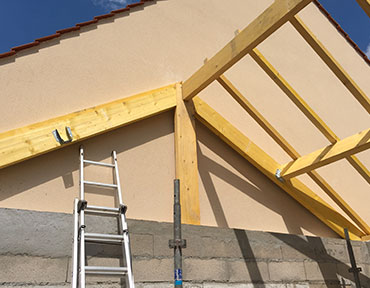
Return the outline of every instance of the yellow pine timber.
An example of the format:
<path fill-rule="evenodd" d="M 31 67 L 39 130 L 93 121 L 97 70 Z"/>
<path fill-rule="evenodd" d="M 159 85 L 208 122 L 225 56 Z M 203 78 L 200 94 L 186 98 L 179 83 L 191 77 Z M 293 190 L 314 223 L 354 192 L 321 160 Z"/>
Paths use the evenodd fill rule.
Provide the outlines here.
<path fill-rule="evenodd" d="M 189 100 L 197 95 L 201 91 L 204 89 L 228 69 L 246 55 L 252 49 L 263 41 L 284 24 L 292 17 L 310 3 L 313 0 L 275 0 L 273 4 L 269 7 L 236 36 L 223 48 L 188 79 L 183 84 L 183 96 L 184 100 Z"/>
<path fill-rule="evenodd" d="M 339 138 L 325 123 L 313 110 L 303 99 L 278 72 L 266 58 L 262 54 L 258 49 L 254 49 L 249 53 L 252 57 L 267 74 L 282 90 L 291 100 L 305 115 L 322 133 L 332 144 L 340 140 Z M 363 177 L 370 185 L 370 172 L 359 160 L 356 156 L 350 155 L 347 159 L 350 163 Z"/>
<path fill-rule="evenodd" d="M 271 137 L 277 142 L 288 155 L 294 159 L 297 159 L 299 156 L 298 152 L 283 138 L 280 134 L 262 115 L 242 94 L 229 80 L 225 75 L 221 75 L 217 80 L 225 89 L 242 107 L 269 135 Z"/>
<path fill-rule="evenodd" d="M 344 69 L 335 59 L 332 55 L 317 38 L 297 15 L 291 19 L 291 23 L 306 41 L 320 57 L 332 71 L 352 94 L 368 113 L 370 113 L 370 99 L 366 95 L 350 76 Z"/>
<path fill-rule="evenodd" d="M 356 153 L 363 151 L 370 148 L 370 129 L 367 129 L 359 133 L 346 138 L 339 141 L 309 154 L 301 157 L 284 165 L 280 168 L 281 172 L 280 174 L 283 179 L 289 179 L 308 172 L 344 158 Z"/>
<path fill-rule="evenodd" d="M 339 235 L 344 238 L 343 228 L 348 228 L 351 240 L 360 240 L 365 234 L 335 210 L 327 203 L 296 178 L 281 183 L 275 176 L 275 172 L 280 166 L 279 164 L 219 114 L 207 104 L 198 97 L 194 97 L 193 100 L 196 116 L 202 123 L 254 166 L 264 174 L 272 181 L 286 192 L 317 217 L 324 223 Z"/>
<path fill-rule="evenodd" d="M 365 235 L 367 236 L 364 236 L 360 239 L 363 241 L 370 241 L 370 235 Z"/>
<path fill-rule="evenodd" d="M 191 103 L 185 103 L 182 97 L 182 84 L 176 84 L 176 99 L 177 103 L 175 111 L 175 148 L 176 170 L 176 178 L 180 180 L 181 202 L 181 207 L 182 223 L 189 224 L 200 225 L 200 213 L 198 177 L 197 148 L 196 135 L 194 125 L 194 118 L 192 110 Z"/>
<path fill-rule="evenodd" d="M 303 99 L 278 72 L 266 58 L 262 54 L 258 49 L 254 49 L 254 50 L 250 52 L 250 55 L 257 63 L 291 100 L 320 131 L 325 135 L 328 140 L 332 143 L 336 142 L 336 137 L 334 133 L 324 122 L 311 108 Z"/>
<path fill-rule="evenodd" d="M 55 118 L 6 132 L 0 133 L 0 169 L 8 166 L 34 157 L 66 146 L 67 144 L 62 145 L 57 142 L 52 134 L 53 129 L 58 129 L 63 139 L 67 139 L 65 132 L 66 125 L 71 128 L 73 136 L 73 143 L 132 123 L 155 115 L 168 110 L 176 106 L 176 89 L 175 85 L 170 85 L 165 87 L 139 94 L 131 97 L 125 98 L 108 103 Z"/>
<path fill-rule="evenodd" d="M 302 156 L 286 141 L 286 140 L 263 116 L 242 94 L 231 82 L 225 75 L 221 75 L 217 80 L 225 89 L 245 110 L 268 134 L 272 137 L 289 156 L 295 160 Z M 366 234 L 370 234 L 370 228 L 367 224 L 348 204 L 330 185 L 330 184 L 315 171 L 308 172 L 308 174 L 333 201 L 363 230 Z"/>
<path fill-rule="evenodd" d="M 357 2 L 366 13 L 368 16 L 369 18 L 370 16 L 370 0 L 356 0 Z"/>

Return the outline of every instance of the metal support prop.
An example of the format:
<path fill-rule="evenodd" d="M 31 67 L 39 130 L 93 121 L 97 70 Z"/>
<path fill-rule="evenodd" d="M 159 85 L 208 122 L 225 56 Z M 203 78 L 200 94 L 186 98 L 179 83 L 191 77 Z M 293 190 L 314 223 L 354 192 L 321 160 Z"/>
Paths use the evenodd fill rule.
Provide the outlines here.
<path fill-rule="evenodd" d="M 348 271 L 351 273 L 353 273 L 355 282 L 356 288 L 361 288 L 359 274 L 362 270 L 361 268 L 356 266 L 356 263 L 354 255 L 353 250 L 349 236 L 348 229 L 346 228 L 345 227 L 344 231 L 347 244 L 347 247 L 350 260 L 351 264 L 351 268 Z"/>
<path fill-rule="evenodd" d="M 182 239 L 181 232 L 181 216 L 180 193 L 180 180 L 175 178 L 174 183 L 174 239 L 169 241 L 169 247 L 174 249 L 174 282 L 175 288 L 183 287 L 182 274 L 182 248 L 186 248 L 186 240 Z"/>

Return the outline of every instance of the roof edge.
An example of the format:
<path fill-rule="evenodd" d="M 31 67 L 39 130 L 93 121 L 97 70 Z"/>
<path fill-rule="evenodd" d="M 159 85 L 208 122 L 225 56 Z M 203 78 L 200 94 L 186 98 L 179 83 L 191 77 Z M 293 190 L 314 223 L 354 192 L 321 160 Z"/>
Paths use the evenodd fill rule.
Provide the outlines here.
<path fill-rule="evenodd" d="M 347 41 L 355 50 L 364 60 L 369 66 L 370 64 L 370 60 L 367 56 L 361 49 L 351 38 L 343 29 L 339 24 L 331 15 L 321 4 L 318 0 L 314 0 L 313 2 L 319 9 L 328 19 L 337 30 Z"/>
<path fill-rule="evenodd" d="M 153 2 L 158 0 L 142 0 L 139 2 L 127 5 L 126 7 L 111 11 L 111 12 L 106 14 L 95 16 L 92 20 L 76 24 L 75 26 L 59 30 L 54 34 L 46 36 L 37 39 L 33 42 L 10 48 L 10 51 L 6 52 L 0 54 L 0 59 L 3 58 L 16 55 L 17 52 L 23 50 L 36 46 L 43 42 L 59 37 L 63 34 L 69 33 L 75 31 L 80 30 L 81 27 L 83 27 L 94 24 L 97 24 L 100 20 L 116 16 L 118 14 L 124 13 L 129 11 L 133 8 L 143 5 L 147 2 Z"/>

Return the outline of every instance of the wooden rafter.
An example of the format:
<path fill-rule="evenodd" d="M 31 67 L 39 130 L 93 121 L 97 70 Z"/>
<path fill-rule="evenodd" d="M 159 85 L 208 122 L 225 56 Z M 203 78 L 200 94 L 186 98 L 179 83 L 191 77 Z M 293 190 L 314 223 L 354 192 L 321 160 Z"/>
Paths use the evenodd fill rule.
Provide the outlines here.
<path fill-rule="evenodd" d="M 197 71 L 188 79 L 183 83 L 183 97 L 185 100 L 189 100 L 194 97 L 233 65 L 280 27 L 288 21 L 292 17 L 312 1 L 313 0 L 275 0 L 273 4 L 254 20 L 231 41 Z"/>
<path fill-rule="evenodd" d="M 356 153 L 366 150 L 370 148 L 370 128 L 359 133 L 346 138 L 339 141 L 334 144 L 330 145 L 285 164 L 280 168 L 280 176 L 284 179 L 289 179 L 300 175 L 329 164 L 349 156 Z"/>
<path fill-rule="evenodd" d="M 198 97 L 193 99 L 196 116 L 199 120 L 249 162 L 264 174 L 272 181 L 286 192 L 333 230 L 344 238 L 343 228 L 348 228 L 352 239 L 360 240 L 365 234 L 335 210 L 327 203 L 296 178 L 283 182 L 279 181 L 275 176 L 275 172 L 280 166 L 279 164 L 249 139 L 202 100 Z"/>
<path fill-rule="evenodd" d="M 91 137 L 155 115 L 168 110 L 176 106 L 176 90 L 175 85 L 170 85 L 165 87 L 140 94 L 70 114 L 2 133 L 0 133 L 0 169 L 8 166 L 63 147 L 69 144 L 62 145 L 57 142 L 52 133 L 53 129 L 58 129 L 62 133 L 66 127 L 70 127 L 73 135 L 73 139 L 72 143 L 86 139 Z"/>
<path fill-rule="evenodd" d="M 356 0 L 357 2 L 366 13 L 370 18 L 370 0 Z"/>
<path fill-rule="evenodd" d="M 331 143 L 334 143 L 338 140 L 334 133 L 325 123 L 313 110 L 293 88 L 282 76 L 273 66 L 262 54 L 258 49 L 254 49 L 250 54 L 251 56 L 257 63 L 266 73 L 280 88 L 289 98 L 305 115 L 315 126 L 316 128 L 320 130 Z"/>
<path fill-rule="evenodd" d="M 313 33 L 297 15 L 290 20 L 290 21 L 295 28 L 301 35 L 332 71 L 352 94 L 368 113 L 370 113 L 370 100 L 367 96 L 349 75 L 344 69 L 336 60 L 333 56 L 317 38 Z"/>
<path fill-rule="evenodd" d="M 271 124 L 263 116 L 229 80 L 222 74 L 218 79 L 218 81 L 225 89 L 244 109 L 279 145 L 289 156 L 295 160 L 302 157 Z M 311 171 L 307 173 L 335 203 L 367 234 L 370 235 L 370 228 L 367 224 L 348 204 L 331 186 L 328 182 L 315 171 Z"/>
<path fill-rule="evenodd" d="M 175 111 L 175 148 L 176 170 L 176 178 L 180 179 L 181 202 L 182 218 L 183 223 L 198 225 L 200 224 L 200 210 L 198 184 L 197 144 L 196 141 L 196 135 L 194 127 L 194 117 L 189 103 L 185 103 L 182 97 L 182 84 L 176 84 L 177 98 L 176 96 L 177 104 Z"/>
<path fill-rule="evenodd" d="M 301 111 L 322 133 L 332 144 L 340 140 L 339 138 L 325 123 L 293 88 L 273 66 L 262 54 L 259 50 L 255 49 L 249 53 L 256 62 L 266 73 L 282 90 Z M 366 181 L 370 184 L 370 172 L 360 161 L 356 156 L 352 155 L 347 158 L 351 165 L 363 176 Z"/>

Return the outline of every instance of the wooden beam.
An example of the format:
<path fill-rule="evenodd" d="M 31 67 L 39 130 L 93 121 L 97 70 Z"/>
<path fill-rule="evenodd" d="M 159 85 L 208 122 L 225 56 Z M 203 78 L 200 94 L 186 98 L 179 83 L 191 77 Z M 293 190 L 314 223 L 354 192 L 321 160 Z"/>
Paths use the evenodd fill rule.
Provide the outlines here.
<path fill-rule="evenodd" d="M 283 182 L 279 181 L 275 176 L 275 172 L 280 166 L 279 164 L 225 119 L 213 109 L 198 97 L 193 99 L 195 109 L 196 117 L 206 126 L 255 167 L 272 181 L 286 192 L 333 230 L 338 234 L 344 238 L 343 228 L 349 228 L 351 240 L 360 240 L 362 236 L 366 236 L 360 230 L 335 210 L 327 203 L 296 178 Z"/>
<path fill-rule="evenodd" d="M 341 140 L 334 144 L 325 147 L 309 154 L 301 157 L 284 165 L 280 169 L 281 171 L 280 176 L 284 179 L 289 179 L 329 164 L 349 156 L 353 154 L 358 153 L 365 150 L 370 148 L 370 128 L 359 133 Z"/>
<path fill-rule="evenodd" d="M 332 143 L 336 142 L 337 138 L 334 133 L 325 123 L 313 110 L 293 88 L 278 72 L 273 66 L 262 54 L 258 49 L 254 49 L 254 50 L 250 52 L 250 55 L 257 63 L 266 73 L 280 88 L 290 99 L 305 115 L 315 126 L 318 129 L 325 135 L 328 140 Z"/>
<path fill-rule="evenodd" d="M 188 79 L 183 83 L 183 97 L 185 100 L 189 100 L 195 96 L 248 53 L 248 52 L 259 44 L 275 31 L 288 21 L 292 17 L 312 1 L 313 0 L 275 0 L 274 3 L 253 21 L 230 42 L 196 72 Z"/>
<path fill-rule="evenodd" d="M 356 0 L 357 2 L 365 12 L 368 16 L 369 18 L 370 16 L 370 0 Z"/>
<path fill-rule="evenodd" d="M 332 71 L 352 94 L 368 113 L 370 113 L 370 99 L 366 95 L 344 69 L 336 60 L 332 55 L 317 38 L 297 15 L 291 19 L 290 22 L 301 35 Z"/>
<path fill-rule="evenodd" d="M 267 74 L 282 90 L 301 111 L 322 133 L 332 144 L 340 140 L 339 138 L 325 123 L 293 88 L 262 54 L 258 49 L 254 49 L 249 53 L 252 57 Z M 350 163 L 363 177 L 370 185 L 370 172 L 359 160 L 356 156 L 352 155 L 347 158 Z"/>
<path fill-rule="evenodd" d="M 225 75 L 221 75 L 217 80 L 225 89 L 242 107 L 268 134 L 271 137 L 277 142 L 288 155 L 294 159 L 298 159 L 300 155 L 298 153 L 280 134 L 262 115 L 242 94 L 227 78 Z"/>
<path fill-rule="evenodd" d="M 198 175 L 197 148 L 196 135 L 194 125 L 194 118 L 192 110 L 191 103 L 185 103 L 182 97 L 182 84 L 176 84 L 177 97 L 176 95 L 177 105 L 175 111 L 175 146 L 176 168 L 176 178 L 180 180 L 181 204 L 182 223 L 189 224 L 200 225 L 200 215 Z"/>
<path fill-rule="evenodd" d="M 60 145 L 55 139 L 52 132 L 56 128 L 66 140 L 65 127 L 70 127 L 73 135 L 73 143 L 132 123 L 155 115 L 168 110 L 176 106 L 176 90 L 175 85 L 170 85 L 165 87 L 122 99 L 70 114 L 2 133 L 0 133 L 0 169 L 8 166 L 37 156 L 66 146 L 69 144 Z"/>
<path fill-rule="evenodd" d="M 272 137 L 289 156 L 295 160 L 302 156 L 286 141 L 286 140 L 258 111 L 227 78 L 226 76 L 222 75 L 218 78 L 218 81 L 225 89 L 245 110 L 268 134 Z M 370 235 L 370 228 L 367 224 L 348 204 L 331 186 L 331 185 L 315 171 L 308 172 L 308 174 L 335 203 L 367 234 Z"/>

